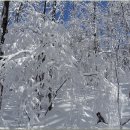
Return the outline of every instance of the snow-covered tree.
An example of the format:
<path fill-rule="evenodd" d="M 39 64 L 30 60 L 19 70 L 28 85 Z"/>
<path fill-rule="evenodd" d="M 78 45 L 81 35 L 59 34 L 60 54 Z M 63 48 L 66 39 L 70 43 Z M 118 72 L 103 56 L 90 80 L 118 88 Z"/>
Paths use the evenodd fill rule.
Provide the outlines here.
<path fill-rule="evenodd" d="M 130 120 L 129 101 L 129 92 L 130 56 L 130 51 L 129 38 L 130 18 L 129 14 L 130 10 L 130 2 L 124 2 L 80 1 L 32 1 L 18 2 L 10 1 L 8 25 L 8 33 L 4 36 L 5 40 L 1 50 L 5 53 L 1 56 L 0 65 L 0 97 L 1 110 L 0 121 L 0 127 L 35 127 L 76 128 L 120 128 L 129 127 Z M 0 10 L 2 10 L 3 5 L 0 3 Z M 66 10 L 69 16 L 66 20 Z M 67 6 L 71 6 L 68 10 Z"/>

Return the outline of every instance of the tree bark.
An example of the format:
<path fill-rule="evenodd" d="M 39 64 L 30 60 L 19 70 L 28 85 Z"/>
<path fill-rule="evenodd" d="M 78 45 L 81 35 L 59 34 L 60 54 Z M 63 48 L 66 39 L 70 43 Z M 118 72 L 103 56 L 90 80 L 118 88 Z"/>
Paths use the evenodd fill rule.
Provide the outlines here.
<path fill-rule="evenodd" d="M 94 46 L 95 54 L 96 54 L 98 49 L 97 36 L 96 23 L 96 9 L 97 3 L 95 2 L 93 2 L 94 9 L 93 20 L 94 28 L 94 32 L 93 37 L 94 35 Z"/>
<path fill-rule="evenodd" d="M 16 21 L 18 24 L 19 20 L 19 15 L 23 5 L 23 3 L 21 1 L 19 8 L 16 13 Z"/>
<path fill-rule="evenodd" d="M 4 1 L 4 4 L 2 14 L 2 22 L 1 26 L 3 30 L 1 31 L 3 31 L 2 34 L 1 42 L 3 45 L 4 41 L 4 36 L 7 31 L 8 17 L 9 3 L 9 1 Z"/>
<path fill-rule="evenodd" d="M 56 11 L 56 1 L 54 1 L 53 4 L 52 17 L 52 21 L 56 22 L 55 21 Z"/>
<path fill-rule="evenodd" d="M 43 13 L 45 16 L 46 12 L 46 0 L 44 2 L 44 9 Z"/>
<path fill-rule="evenodd" d="M 0 90 L 1 88 L 0 93 L 0 111 L 2 106 L 2 102 L 3 90 L 3 86 L 0 82 Z"/>
<path fill-rule="evenodd" d="M 1 56 L 5 54 L 2 52 L 2 44 L 4 44 L 5 38 L 4 39 L 5 34 L 9 31 L 7 31 L 8 17 L 9 5 L 9 1 L 4 1 L 4 3 L 2 13 L 2 20 L 1 25 L 2 31 L 1 38 L 0 51 L 0 56 Z M 2 58 L 0 57 L 0 61 Z"/>

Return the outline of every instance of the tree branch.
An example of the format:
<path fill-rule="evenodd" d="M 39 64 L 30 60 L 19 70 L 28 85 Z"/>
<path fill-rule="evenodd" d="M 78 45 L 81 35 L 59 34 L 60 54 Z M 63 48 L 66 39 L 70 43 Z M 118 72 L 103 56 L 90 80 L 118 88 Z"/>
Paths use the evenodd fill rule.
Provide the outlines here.
<path fill-rule="evenodd" d="M 1 88 L 0 92 L 1 90 L 0 97 L 0 109 L 1 111 L 2 102 L 3 90 L 3 86 L 0 82 L 0 90 Z"/>
<path fill-rule="evenodd" d="M 58 91 L 60 90 L 67 80 L 67 78 L 60 86 L 60 87 L 56 90 L 56 95 Z M 57 95 L 54 96 L 56 97 Z"/>
<path fill-rule="evenodd" d="M 129 122 L 130 120 L 130 118 L 128 119 L 123 123 L 121 125 L 123 126 Z"/>
<path fill-rule="evenodd" d="M 53 99 L 54 101 L 55 97 L 56 99 L 57 93 L 63 86 L 67 80 L 67 78 L 60 86 L 56 91 L 56 93 Z M 52 101 L 51 101 L 49 106 L 46 112 L 45 113 L 45 117 L 50 109 L 51 106 L 52 108 Z"/>

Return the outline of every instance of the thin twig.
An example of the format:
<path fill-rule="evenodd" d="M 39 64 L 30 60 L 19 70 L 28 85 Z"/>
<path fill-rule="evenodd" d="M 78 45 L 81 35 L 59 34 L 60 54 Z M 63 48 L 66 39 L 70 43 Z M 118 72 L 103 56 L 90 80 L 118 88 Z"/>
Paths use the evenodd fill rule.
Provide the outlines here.
<path fill-rule="evenodd" d="M 60 86 L 56 91 L 55 93 L 56 93 L 53 99 L 54 100 L 57 95 L 57 93 L 63 86 L 67 80 L 67 78 Z M 52 101 L 51 101 L 49 106 L 46 112 L 45 111 L 45 116 L 46 116 L 49 110 L 49 108 L 52 104 Z"/>
<path fill-rule="evenodd" d="M 56 93 L 57 95 L 57 93 L 65 83 L 67 80 L 67 78 L 60 86 L 56 91 Z M 56 98 L 56 94 L 55 96 Z"/>
<path fill-rule="evenodd" d="M 25 112 L 28 118 L 28 119 L 30 123 L 30 118 L 27 112 L 26 113 L 26 109 Z"/>
<path fill-rule="evenodd" d="M 128 120 L 121 124 L 122 126 L 126 124 L 130 121 L 130 117 Z"/>

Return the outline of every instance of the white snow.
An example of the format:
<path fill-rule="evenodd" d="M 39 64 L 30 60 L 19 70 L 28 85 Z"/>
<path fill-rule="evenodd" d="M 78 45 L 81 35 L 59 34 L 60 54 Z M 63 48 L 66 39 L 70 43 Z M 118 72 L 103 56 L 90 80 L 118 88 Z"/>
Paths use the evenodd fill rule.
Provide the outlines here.
<path fill-rule="evenodd" d="M 0 83 L 4 86 L 2 98 L 2 103 L 0 113 L 0 128 L 34 128 L 74 128 L 78 129 L 85 128 L 107 128 L 111 129 L 116 128 L 120 128 L 120 123 L 118 110 L 120 109 L 121 119 L 121 124 L 130 119 L 130 65 L 122 63 L 130 59 L 130 52 L 128 52 L 128 56 L 123 55 L 123 49 L 120 49 L 118 53 L 118 62 L 116 58 L 116 52 L 112 49 L 116 46 L 112 44 L 110 50 L 104 47 L 108 45 L 100 45 L 101 48 L 99 52 L 95 53 L 93 49 L 93 36 L 87 37 L 85 32 L 77 27 L 80 23 L 79 19 L 72 19 L 70 22 L 70 28 L 65 28 L 64 26 L 49 20 L 44 21 L 38 12 L 36 14 L 32 6 L 32 11 L 29 15 L 30 20 L 29 22 L 14 24 L 9 30 L 5 37 L 5 42 L 2 48 L 5 53 L 2 60 L 0 62 Z M 108 124 L 101 122 L 97 124 L 98 118 L 95 114 L 99 111 Z M 126 128 L 130 128 L 130 121 L 121 127 Z M 119 87 L 119 96 L 120 103 L 117 102 L 118 90 Z M 49 112 L 47 110 L 52 102 L 52 108 Z M 88 7 L 92 10 L 93 6 L 89 2 Z M 91 26 L 88 31 L 93 32 L 93 28 Z M 110 40 L 106 38 L 101 40 Z M 119 81 L 119 85 L 117 82 L 117 77 Z M 52 97 L 48 97 L 50 93 Z M 116 70 L 117 68 L 117 76 L 116 74 Z M 103 44 L 104 42 L 98 43 Z"/>

